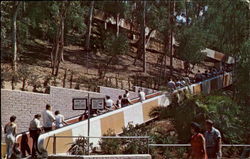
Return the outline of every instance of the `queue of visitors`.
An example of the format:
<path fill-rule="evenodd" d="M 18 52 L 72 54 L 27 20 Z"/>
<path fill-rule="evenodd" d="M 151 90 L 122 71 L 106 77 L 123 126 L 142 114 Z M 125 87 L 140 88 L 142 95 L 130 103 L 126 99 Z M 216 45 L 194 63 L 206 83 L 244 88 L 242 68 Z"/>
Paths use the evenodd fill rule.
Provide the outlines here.
<path fill-rule="evenodd" d="M 5 125 L 4 130 L 5 136 L 5 140 L 7 147 L 7 159 L 14 158 L 20 158 L 16 156 L 23 154 L 22 155 L 22 157 L 26 157 L 26 151 L 33 158 L 37 158 L 38 154 L 37 143 L 39 135 L 43 132 L 47 132 L 51 131 L 53 126 L 55 125 L 55 128 L 59 128 L 67 124 L 64 120 L 64 116 L 60 114 L 59 110 L 55 112 L 55 117 L 52 112 L 52 108 L 48 103 L 46 106 L 46 110 L 40 114 L 36 114 L 32 120 L 31 121 L 29 127 L 30 137 L 32 138 L 33 142 L 32 151 L 32 155 L 28 144 L 28 138 L 26 133 L 22 135 L 21 146 L 21 151 L 18 150 L 18 143 L 16 143 L 16 127 L 17 127 L 15 122 L 16 118 L 16 116 L 11 116 L 10 118 L 10 122 Z M 41 117 L 43 117 L 43 127 L 40 121 Z"/>
<path fill-rule="evenodd" d="M 192 159 L 219 159 L 222 157 L 221 146 L 221 135 L 220 131 L 213 126 L 213 121 L 209 120 L 206 120 L 205 124 L 206 130 L 204 134 L 201 133 L 200 125 L 196 123 L 195 122 L 191 123 L 191 131 L 192 135 L 191 140 L 191 152 L 188 157 L 189 159 L 190 155 Z"/>
<path fill-rule="evenodd" d="M 28 138 L 26 134 L 27 133 L 23 134 L 22 143 L 21 141 L 22 147 L 22 148 L 21 152 L 18 152 L 17 148 L 18 146 L 16 142 L 16 125 L 15 121 L 16 119 L 15 115 L 10 117 L 10 122 L 5 125 L 4 130 L 5 135 L 5 139 L 7 146 L 7 157 L 8 159 L 22 152 L 22 157 L 26 157 L 26 152 L 34 158 L 38 157 L 38 151 L 37 144 L 39 135 L 43 132 L 48 132 L 53 130 L 53 127 L 58 128 L 60 128 L 67 124 L 64 119 L 64 117 L 60 112 L 59 110 L 55 111 L 55 115 L 53 114 L 51 105 L 47 104 L 45 109 L 42 113 L 42 114 L 43 115 L 39 114 L 34 115 L 34 117 L 31 121 L 29 127 L 30 137 L 32 138 L 33 142 L 32 151 L 32 155 L 28 144 Z M 128 106 L 128 105 L 132 104 L 129 98 L 129 91 L 125 89 L 125 94 L 119 96 L 117 102 L 116 100 L 116 105 L 110 97 L 111 96 L 106 96 L 105 107 L 106 110 L 110 111 L 116 109 L 117 109 Z M 145 93 L 141 90 L 143 89 L 139 89 L 138 92 L 138 96 L 140 101 L 142 102 L 146 99 L 145 97 Z M 42 118 L 43 120 L 43 124 L 42 126 L 40 119 Z"/>
<path fill-rule="evenodd" d="M 208 79 L 222 74 L 225 72 L 229 72 L 232 71 L 230 67 L 226 66 L 228 67 L 224 67 L 221 69 L 216 69 L 215 67 L 208 69 L 210 70 L 205 70 L 203 74 L 200 70 L 195 74 L 194 79 L 190 80 L 190 79 L 187 74 L 183 77 L 181 77 L 169 78 L 167 85 L 169 89 L 171 92 L 177 89 L 184 87 L 193 83 L 197 83 Z"/>
<path fill-rule="evenodd" d="M 119 95 L 117 100 L 115 104 L 113 100 L 112 100 L 110 96 L 106 96 L 105 107 L 106 110 L 109 111 L 125 107 L 132 104 L 129 97 L 129 91 L 127 90 L 124 91 L 126 92 L 122 95 Z M 145 92 L 141 91 L 143 90 L 141 89 L 138 90 L 138 95 L 140 102 L 143 102 L 146 98 Z"/>

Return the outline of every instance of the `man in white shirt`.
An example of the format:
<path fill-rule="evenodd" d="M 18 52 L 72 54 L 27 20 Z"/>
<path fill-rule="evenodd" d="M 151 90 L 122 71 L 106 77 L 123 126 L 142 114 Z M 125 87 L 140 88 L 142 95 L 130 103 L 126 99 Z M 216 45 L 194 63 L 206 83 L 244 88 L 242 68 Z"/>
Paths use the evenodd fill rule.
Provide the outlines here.
<path fill-rule="evenodd" d="M 37 156 L 37 141 L 40 134 L 42 130 L 42 127 L 40 121 L 41 116 L 40 114 L 36 114 L 34 117 L 34 118 L 30 123 L 29 129 L 31 138 L 33 139 L 32 155 L 32 158 L 36 158 Z"/>
<path fill-rule="evenodd" d="M 106 103 L 105 101 L 106 105 L 106 109 L 110 110 L 114 110 L 113 109 L 115 106 L 113 100 L 109 97 L 111 96 L 106 96 Z"/>
<path fill-rule="evenodd" d="M 139 89 L 138 93 L 139 91 L 139 97 L 141 102 L 145 100 L 146 99 L 145 96 L 145 92 L 142 91 L 142 89 Z"/>
<path fill-rule="evenodd" d="M 47 132 L 51 131 L 52 129 L 53 122 L 55 121 L 55 118 L 52 112 L 52 108 L 48 103 L 46 106 L 46 110 L 44 111 L 42 115 L 43 115 L 43 123 L 44 131 Z"/>
<path fill-rule="evenodd" d="M 176 89 L 176 85 L 174 81 L 172 79 L 171 77 L 168 83 L 168 88 L 172 91 L 174 91 Z"/>
<path fill-rule="evenodd" d="M 56 128 L 60 128 L 63 127 L 64 123 L 66 126 L 67 124 L 64 120 L 64 116 L 62 114 L 61 115 L 59 111 L 55 111 L 55 122 Z"/>

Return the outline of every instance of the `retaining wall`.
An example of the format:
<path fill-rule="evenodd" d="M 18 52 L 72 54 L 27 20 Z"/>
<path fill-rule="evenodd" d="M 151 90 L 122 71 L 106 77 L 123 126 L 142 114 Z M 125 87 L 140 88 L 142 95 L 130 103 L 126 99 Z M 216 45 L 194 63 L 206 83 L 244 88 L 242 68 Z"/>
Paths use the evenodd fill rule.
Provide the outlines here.
<path fill-rule="evenodd" d="M 13 115 L 18 116 L 16 121 L 17 125 L 17 133 L 23 132 L 28 130 L 29 123 L 33 118 L 35 114 L 40 113 L 45 109 L 45 104 L 51 104 L 53 107 L 53 112 L 56 110 L 60 110 L 63 115 L 67 118 L 78 115 L 83 113 L 82 111 L 72 110 L 72 99 L 82 97 L 80 98 L 87 97 L 88 92 L 90 94 L 90 98 L 93 97 L 105 97 L 105 95 L 100 93 L 78 90 L 56 87 L 50 87 L 50 91 L 49 94 L 29 92 L 24 91 L 14 90 L 1 89 L 1 125 L 5 125 L 9 120 L 10 116 Z"/>

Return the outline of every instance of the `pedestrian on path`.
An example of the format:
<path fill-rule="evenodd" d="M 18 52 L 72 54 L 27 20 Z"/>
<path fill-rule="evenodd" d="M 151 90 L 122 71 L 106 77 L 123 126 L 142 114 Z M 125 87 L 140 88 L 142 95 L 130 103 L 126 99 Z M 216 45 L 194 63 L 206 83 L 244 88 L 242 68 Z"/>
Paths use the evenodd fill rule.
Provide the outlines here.
<path fill-rule="evenodd" d="M 145 92 L 142 91 L 142 89 L 139 89 L 138 93 L 140 94 L 138 94 L 141 102 L 145 101 L 146 97 L 145 96 Z"/>
<path fill-rule="evenodd" d="M 64 119 L 64 117 L 61 113 L 60 115 L 60 111 L 57 110 L 55 113 L 55 121 L 56 129 L 59 128 L 63 127 L 64 125 L 68 125 L 67 124 Z"/>
<path fill-rule="evenodd" d="M 32 158 L 36 158 L 37 157 L 38 147 L 37 149 L 37 144 L 38 138 L 42 131 L 42 128 L 40 120 L 41 116 L 40 114 L 36 114 L 34 117 L 34 118 L 30 123 L 29 129 L 30 133 L 30 136 L 33 140 L 32 153 Z"/>
<path fill-rule="evenodd" d="M 29 146 L 28 143 L 28 137 L 26 133 L 27 132 L 24 132 L 21 139 L 21 147 L 22 157 L 25 158 L 26 156 L 26 152 L 30 155 L 31 155 L 31 151 Z"/>
<path fill-rule="evenodd" d="M 46 110 L 42 113 L 43 117 L 43 123 L 44 131 L 47 132 L 52 131 L 53 122 L 55 121 L 55 118 L 52 112 L 52 105 L 51 107 L 48 103 L 46 106 Z"/>
<path fill-rule="evenodd" d="M 205 140 L 204 136 L 200 133 L 200 128 L 199 124 L 198 124 L 194 122 L 192 123 L 191 124 L 191 131 L 192 135 L 191 140 L 191 153 L 190 155 L 192 159 L 207 159 L 206 148 L 205 144 Z"/>
<path fill-rule="evenodd" d="M 206 125 L 205 123 L 206 129 L 206 131 L 204 135 L 206 140 L 206 147 L 208 158 L 209 159 L 220 159 L 222 157 L 221 146 L 221 134 L 219 130 L 213 127 L 214 124 L 213 121 L 209 120 L 206 120 Z"/>
<path fill-rule="evenodd" d="M 16 118 L 16 116 L 11 116 L 10 118 L 10 122 L 5 125 L 4 130 L 5 136 L 5 140 L 7 147 L 7 159 L 9 159 L 11 156 L 13 152 L 13 148 L 16 141 L 16 128 L 17 126 L 15 122 Z"/>

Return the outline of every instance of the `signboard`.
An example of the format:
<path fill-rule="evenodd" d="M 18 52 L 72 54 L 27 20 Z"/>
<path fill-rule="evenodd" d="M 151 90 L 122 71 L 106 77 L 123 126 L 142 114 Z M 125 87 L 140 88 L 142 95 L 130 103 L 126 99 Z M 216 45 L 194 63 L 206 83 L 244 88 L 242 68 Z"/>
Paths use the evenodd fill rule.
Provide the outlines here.
<path fill-rule="evenodd" d="M 92 97 L 91 102 L 92 109 L 104 109 L 104 107 L 105 99 L 103 98 L 93 98 Z"/>
<path fill-rule="evenodd" d="M 87 98 L 73 98 L 72 103 L 73 101 L 73 110 L 84 110 L 88 109 L 87 106 Z"/>

